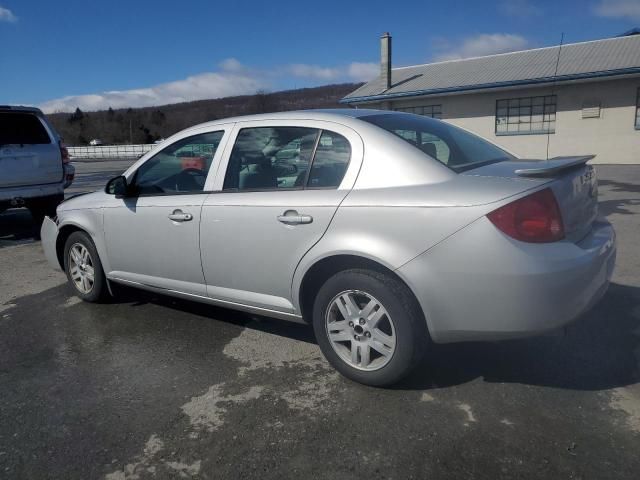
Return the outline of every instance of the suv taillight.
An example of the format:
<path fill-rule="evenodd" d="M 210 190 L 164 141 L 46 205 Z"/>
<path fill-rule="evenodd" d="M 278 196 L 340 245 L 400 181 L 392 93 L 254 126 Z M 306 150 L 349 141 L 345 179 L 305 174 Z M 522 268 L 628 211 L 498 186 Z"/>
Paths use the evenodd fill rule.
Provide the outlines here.
<path fill-rule="evenodd" d="M 550 188 L 546 188 L 501 207 L 488 214 L 489 219 L 499 230 L 513 238 L 525 242 L 544 243 L 558 241 L 564 239 L 564 228 L 561 214 L 555 196 Z"/>
<path fill-rule="evenodd" d="M 61 142 L 60 140 L 59 145 L 62 161 L 63 164 L 66 164 L 70 162 L 70 158 L 68 150 L 62 141 Z"/>

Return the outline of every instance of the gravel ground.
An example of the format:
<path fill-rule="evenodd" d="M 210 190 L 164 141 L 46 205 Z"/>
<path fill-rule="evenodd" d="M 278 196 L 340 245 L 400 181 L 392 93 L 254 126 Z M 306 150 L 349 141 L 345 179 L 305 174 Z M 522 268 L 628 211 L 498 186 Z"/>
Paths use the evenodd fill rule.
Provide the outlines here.
<path fill-rule="evenodd" d="M 619 255 L 613 283 L 601 304 L 561 335 L 498 343 L 475 343 L 436 346 L 413 375 L 394 389 L 376 389 L 354 384 L 338 376 L 322 358 L 310 328 L 128 290 L 116 303 L 94 306 L 76 300 L 62 275 L 47 266 L 26 211 L 13 210 L 0 218 L 0 478 L 14 479 L 279 478 L 540 478 L 637 479 L 640 468 L 640 255 L 638 247 L 640 210 L 640 166 L 600 166 L 599 170 L 601 210 L 615 226 L 619 237 Z M 93 162 L 79 168 L 76 190 L 96 188 L 128 166 L 127 162 Z"/>

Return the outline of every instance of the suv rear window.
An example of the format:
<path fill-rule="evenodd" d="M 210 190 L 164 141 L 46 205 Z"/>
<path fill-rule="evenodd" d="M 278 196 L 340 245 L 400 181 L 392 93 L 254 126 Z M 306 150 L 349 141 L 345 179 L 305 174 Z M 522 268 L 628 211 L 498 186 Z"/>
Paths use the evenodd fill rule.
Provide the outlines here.
<path fill-rule="evenodd" d="M 13 112 L 0 112 L 0 145 L 23 144 L 50 144 L 51 140 L 46 130 L 37 116 L 29 113 Z"/>
<path fill-rule="evenodd" d="M 391 113 L 358 117 L 362 120 L 375 125 L 400 137 L 424 153 L 437 160 L 458 173 L 485 165 L 507 160 L 515 160 L 513 156 L 496 146 L 471 133 L 441 121 L 421 116 L 403 113 Z"/>

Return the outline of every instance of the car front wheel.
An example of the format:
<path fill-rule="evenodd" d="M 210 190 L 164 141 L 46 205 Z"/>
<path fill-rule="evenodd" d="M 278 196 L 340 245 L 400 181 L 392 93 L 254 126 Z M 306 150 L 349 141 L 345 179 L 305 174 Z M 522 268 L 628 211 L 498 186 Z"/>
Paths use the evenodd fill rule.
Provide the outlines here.
<path fill-rule="evenodd" d="M 64 254 L 64 265 L 66 274 L 69 282 L 74 289 L 78 297 L 87 302 L 98 302 L 105 299 L 108 294 L 108 290 L 104 273 L 97 251 L 94 244 L 88 234 L 79 231 L 71 234 L 65 243 Z"/>
<path fill-rule="evenodd" d="M 429 341 L 425 321 L 417 301 L 405 285 L 395 277 L 371 270 L 354 269 L 340 272 L 328 279 L 319 291 L 314 303 L 313 316 L 313 325 L 317 341 L 327 360 L 343 375 L 357 382 L 374 386 L 386 386 L 397 382 L 410 372 L 419 361 Z"/>

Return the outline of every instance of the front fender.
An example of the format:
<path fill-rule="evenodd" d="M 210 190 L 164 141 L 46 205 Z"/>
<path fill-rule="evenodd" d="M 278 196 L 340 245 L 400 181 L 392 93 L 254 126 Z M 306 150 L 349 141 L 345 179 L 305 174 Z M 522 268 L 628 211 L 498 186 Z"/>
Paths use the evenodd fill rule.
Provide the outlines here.
<path fill-rule="evenodd" d="M 55 269 L 62 269 L 58 259 L 56 245 L 59 232 L 58 225 L 46 215 L 42 224 L 40 234 L 41 238 L 41 242 L 45 257 L 50 265 Z"/>
<path fill-rule="evenodd" d="M 56 241 L 56 259 L 60 241 L 59 236 L 64 234 L 69 230 L 81 230 L 87 233 L 91 238 L 94 243 L 105 273 L 111 270 L 109 264 L 104 241 L 103 216 L 103 208 L 87 208 L 83 209 L 66 210 L 58 209 L 58 219 Z M 44 246 L 44 236 L 43 238 L 43 248 Z"/>

